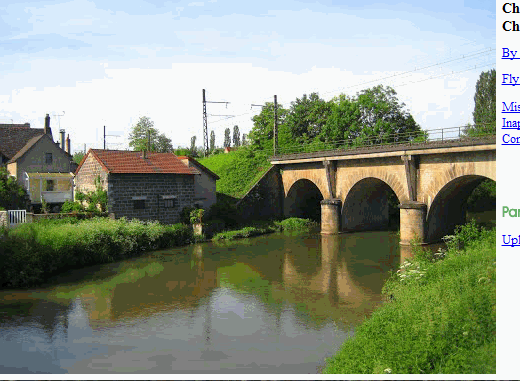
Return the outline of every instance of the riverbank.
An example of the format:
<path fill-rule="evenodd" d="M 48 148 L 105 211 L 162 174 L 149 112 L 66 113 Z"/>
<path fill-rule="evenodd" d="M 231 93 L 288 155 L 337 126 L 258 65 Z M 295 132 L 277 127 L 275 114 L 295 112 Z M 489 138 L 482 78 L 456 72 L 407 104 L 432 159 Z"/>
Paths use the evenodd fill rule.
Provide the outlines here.
<path fill-rule="evenodd" d="M 400 268 L 386 283 L 383 292 L 388 300 L 379 308 L 357 329 L 354 337 L 347 340 L 336 354 L 328 360 L 323 373 L 342 374 L 377 374 L 402 373 L 409 374 L 436 373 L 441 374 L 496 373 L 496 253 L 495 230 L 480 230 L 473 224 L 468 224 L 458 230 L 448 243 L 448 251 L 434 254 L 418 249 L 413 260 L 404 263 Z"/>
<path fill-rule="evenodd" d="M 146 251 L 157 250 L 181 246 L 201 241 L 200 236 L 194 236 L 192 226 L 182 224 L 162 225 L 157 222 L 143 222 L 136 220 L 129 221 L 123 218 L 118 220 L 96 217 L 89 220 L 80 220 L 76 218 L 68 217 L 64 219 L 44 220 L 34 223 L 24 224 L 10 230 L 0 229 L 0 288 L 15 288 L 41 285 L 52 276 L 68 270 L 80 268 L 91 265 L 107 263 L 136 256 Z M 290 218 L 283 221 L 274 221 L 258 222 L 238 230 L 221 232 L 213 237 L 214 241 L 222 240 L 226 241 L 251 237 L 283 230 L 296 230 L 308 228 L 316 225 L 311 220 Z"/>
<path fill-rule="evenodd" d="M 309 219 L 305 219 L 292 217 L 281 221 L 260 221 L 250 224 L 253 226 L 247 226 L 240 229 L 221 232 L 216 234 L 212 239 L 214 241 L 226 240 L 227 241 L 245 238 L 248 238 L 280 231 L 290 231 L 310 229 L 318 225 L 317 223 Z"/>
<path fill-rule="evenodd" d="M 142 252 L 189 244 L 194 240 L 192 227 L 182 224 L 162 225 L 157 222 L 141 222 L 136 220 L 128 221 L 124 219 L 114 220 L 96 217 L 90 220 L 79 220 L 71 217 L 61 220 L 44 220 L 34 223 L 23 224 L 13 229 L 1 229 L 0 234 L 2 238 L 2 244 L 0 248 L 0 287 L 26 287 L 40 285 L 52 276 L 67 270 L 116 261 L 138 255 Z"/>

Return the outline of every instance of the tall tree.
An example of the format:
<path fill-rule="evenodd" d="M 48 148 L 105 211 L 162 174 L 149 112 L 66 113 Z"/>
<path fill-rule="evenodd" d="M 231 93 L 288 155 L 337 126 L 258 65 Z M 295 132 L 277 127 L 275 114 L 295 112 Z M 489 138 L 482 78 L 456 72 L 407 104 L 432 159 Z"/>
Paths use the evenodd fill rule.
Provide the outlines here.
<path fill-rule="evenodd" d="M 390 87 L 385 87 L 379 85 L 369 89 L 364 90 L 357 94 L 357 102 L 360 115 L 358 120 L 361 138 L 378 138 L 378 141 L 387 142 L 394 140 L 400 141 L 413 139 L 402 134 L 418 134 L 421 130 L 420 127 L 415 121 L 403 103 L 399 103 L 396 91 Z M 401 134 L 397 136 L 394 134 Z"/>
<path fill-rule="evenodd" d="M 380 85 L 362 91 L 352 98 L 343 94 L 331 100 L 330 116 L 328 117 L 319 137 L 321 141 L 336 142 L 340 140 L 347 140 L 344 145 L 368 144 L 373 143 L 386 143 L 410 140 L 424 135 L 419 126 L 405 107 L 404 103 L 399 102 L 395 90 L 390 87 Z"/>
<path fill-rule="evenodd" d="M 215 149 L 215 134 L 213 130 L 212 130 L 210 134 L 210 144 L 209 149 L 210 153 L 214 151 Z"/>
<path fill-rule="evenodd" d="M 240 133 L 238 125 L 235 125 L 233 129 L 233 145 L 236 147 L 240 146 Z"/>
<path fill-rule="evenodd" d="M 247 135 L 244 133 L 243 132 L 242 139 L 242 146 L 246 146 L 247 144 L 247 139 L 246 141 L 247 137 L 246 139 Z"/>
<path fill-rule="evenodd" d="M 192 136 L 191 138 L 190 151 L 193 156 L 195 155 L 196 151 L 196 136 Z"/>
<path fill-rule="evenodd" d="M 292 101 L 290 111 L 286 121 L 289 129 L 293 137 L 300 142 L 307 142 L 319 135 L 330 114 L 330 104 L 319 97 L 318 93 L 311 93 L 310 95 L 304 94 L 302 98 L 297 98 L 293 103 Z"/>
<path fill-rule="evenodd" d="M 491 70 L 486 72 L 482 72 L 476 84 L 476 89 L 474 98 L 475 104 L 473 115 L 473 126 L 469 126 L 466 130 L 466 134 L 474 135 L 492 133 L 496 132 L 496 127 L 495 123 L 496 119 L 496 69 Z"/>
<path fill-rule="evenodd" d="M 77 164 L 79 165 L 81 161 L 85 155 L 86 154 L 82 151 L 78 151 L 73 154 L 73 161 Z"/>
<path fill-rule="evenodd" d="M 230 128 L 226 128 L 225 130 L 224 141 L 224 148 L 232 146 L 231 145 Z"/>
<path fill-rule="evenodd" d="M 158 130 L 154 126 L 154 122 L 149 117 L 143 116 L 139 120 L 132 128 L 129 138 L 129 146 L 136 151 L 148 150 L 148 133 L 150 136 L 150 150 L 157 152 L 172 152 L 173 150 L 171 139 L 167 138 L 164 134 L 160 134 Z"/>
<path fill-rule="evenodd" d="M 273 146 L 274 108 L 274 102 L 266 102 L 260 113 L 252 118 L 254 124 L 248 136 L 249 142 L 253 147 L 255 149 L 264 149 L 271 150 Z M 279 146 L 289 145 L 294 144 L 291 137 L 285 122 L 289 111 L 280 104 L 277 105 L 278 129 L 278 142 Z"/>

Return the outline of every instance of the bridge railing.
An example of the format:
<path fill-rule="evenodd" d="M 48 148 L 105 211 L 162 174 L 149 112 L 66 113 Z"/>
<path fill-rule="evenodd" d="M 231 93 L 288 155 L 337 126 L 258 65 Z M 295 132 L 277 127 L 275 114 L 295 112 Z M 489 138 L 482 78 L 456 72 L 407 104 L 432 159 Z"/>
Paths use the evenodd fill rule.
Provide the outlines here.
<path fill-rule="evenodd" d="M 272 156 L 280 156 L 292 154 L 327 151 L 343 151 L 354 150 L 362 148 L 370 148 L 419 145 L 440 143 L 450 141 L 472 141 L 481 140 L 495 135 L 495 132 L 473 132 L 468 134 L 465 125 L 460 127 L 454 127 L 424 131 L 388 134 L 382 134 L 378 136 L 364 136 L 351 139 L 332 141 L 313 141 L 309 143 L 289 146 L 278 147 Z"/>

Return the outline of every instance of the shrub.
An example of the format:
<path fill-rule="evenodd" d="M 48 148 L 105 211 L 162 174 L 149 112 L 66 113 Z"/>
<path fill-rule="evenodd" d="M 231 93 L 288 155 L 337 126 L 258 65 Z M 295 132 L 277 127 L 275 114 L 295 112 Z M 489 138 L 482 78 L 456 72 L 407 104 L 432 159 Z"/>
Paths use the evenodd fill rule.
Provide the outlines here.
<path fill-rule="evenodd" d="M 69 213 L 74 211 L 79 212 L 83 211 L 84 209 L 83 205 L 79 202 L 77 201 L 73 202 L 69 200 L 68 200 L 62 205 L 61 210 L 61 212 L 65 213 Z"/>
<path fill-rule="evenodd" d="M 182 224 L 167 226 L 161 225 L 157 222 L 143 222 L 136 220 L 129 221 L 125 219 L 113 220 L 106 218 L 95 217 L 90 220 L 78 221 L 77 219 L 45 220 L 29 224 L 23 224 L 9 231 L 1 232 L 2 246 L 0 253 L 0 286 L 22 287 L 40 284 L 55 273 L 77 267 L 114 261 L 135 255 L 147 250 L 152 250 L 187 244 L 194 241 L 192 228 Z"/>
<path fill-rule="evenodd" d="M 195 209 L 190 212 L 190 222 L 193 224 L 201 224 L 203 219 L 204 211 L 203 209 Z"/>
<path fill-rule="evenodd" d="M 183 208 L 180 214 L 180 222 L 184 224 L 188 225 L 192 222 L 190 222 L 190 217 L 191 211 L 197 209 L 191 206 L 187 206 Z"/>
<path fill-rule="evenodd" d="M 281 231 L 282 230 L 302 230 L 311 228 L 317 226 L 317 223 L 310 219 L 306 219 L 294 217 L 292 217 L 279 222 L 275 222 L 275 225 L 279 227 Z"/>

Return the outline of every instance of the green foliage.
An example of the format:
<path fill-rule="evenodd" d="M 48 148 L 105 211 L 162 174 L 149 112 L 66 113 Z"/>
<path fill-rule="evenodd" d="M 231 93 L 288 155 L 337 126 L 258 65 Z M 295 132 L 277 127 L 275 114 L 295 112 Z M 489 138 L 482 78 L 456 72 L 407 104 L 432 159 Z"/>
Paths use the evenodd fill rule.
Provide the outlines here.
<path fill-rule="evenodd" d="M 205 221 L 208 222 L 221 220 L 228 227 L 232 227 L 236 226 L 239 222 L 237 218 L 238 213 L 235 205 L 237 200 L 235 198 L 231 197 L 218 193 L 217 194 L 217 202 L 211 206 L 208 212 L 205 216 Z"/>
<path fill-rule="evenodd" d="M 0 254 L 0 287 L 24 287 L 40 284 L 54 274 L 71 269 L 95 264 L 111 262 L 138 254 L 146 250 L 154 250 L 187 244 L 193 241 L 193 231 L 191 227 L 181 224 L 166 226 L 155 222 L 127 221 L 126 219 L 114 220 L 97 217 L 86 221 L 68 220 L 45 221 L 21 225 L 4 234 L 2 250 Z"/>
<path fill-rule="evenodd" d="M 46 214 L 50 212 L 50 207 L 48 203 L 46 201 L 42 195 L 41 197 L 41 211 Z"/>
<path fill-rule="evenodd" d="M 490 231 L 478 226 L 473 219 L 464 225 L 457 226 L 455 229 L 454 235 L 443 237 L 449 250 L 453 252 L 464 249 L 472 244 L 472 242 L 480 240 L 489 235 L 489 232 Z"/>
<path fill-rule="evenodd" d="M 233 146 L 235 147 L 239 147 L 241 144 L 240 137 L 240 133 L 238 125 L 235 125 L 233 128 Z"/>
<path fill-rule="evenodd" d="M 228 128 L 226 128 L 225 130 L 224 141 L 224 145 L 223 143 L 224 148 L 232 146 L 231 145 L 230 129 Z"/>
<path fill-rule="evenodd" d="M 491 70 L 486 72 L 482 72 L 476 84 L 475 97 L 474 95 L 475 106 L 473 114 L 473 121 L 474 125 L 467 128 L 465 132 L 470 136 L 492 133 L 496 133 L 496 69 Z"/>
<path fill-rule="evenodd" d="M 252 150 L 267 150 L 272 152 L 273 146 L 274 111 L 274 102 L 266 102 L 260 113 L 252 118 L 254 124 L 248 136 Z M 277 105 L 278 129 L 278 145 L 281 147 L 295 144 L 292 140 L 290 131 L 285 122 L 289 111 L 280 104 Z"/>
<path fill-rule="evenodd" d="M 150 136 L 150 151 L 155 152 L 172 152 L 173 150 L 171 139 L 167 138 L 164 134 L 160 134 L 158 130 L 154 126 L 154 122 L 149 117 L 143 116 L 139 120 L 132 128 L 129 138 L 129 145 L 133 150 L 138 151 L 148 150 L 148 132 Z"/>
<path fill-rule="evenodd" d="M 190 211 L 190 222 L 193 224 L 202 224 L 202 222 L 204 214 L 204 210 L 202 209 L 195 209 Z"/>
<path fill-rule="evenodd" d="M 275 228 L 271 226 L 263 227 L 259 227 L 249 226 L 241 229 L 237 230 L 222 232 L 215 234 L 212 239 L 213 241 L 228 240 L 232 240 L 244 238 L 248 238 L 260 235 L 271 233 L 275 231 Z"/>
<path fill-rule="evenodd" d="M 479 231 L 472 223 L 458 229 L 447 253 L 433 262 L 415 259 L 404 263 L 385 285 L 383 290 L 388 300 L 357 328 L 355 336 L 346 341 L 340 351 L 332 358 L 327 360 L 327 366 L 324 373 L 358 374 L 387 373 L 423 374 L 454 373 L 496 373 L 496 231 Z M 464 252 L 455 246 L 461 242 L 465 244 Z"/>
<path fill-rule="evenodd" d="M 196 154 L 196 136 L 192 136 L 190 140 L 190 155 L 192 156 Z"/>
<path fill-rule="evenodd" d="M 278 107 L 278 146 L 282 152 L 294 149 L 302 150 L 301 143 L 305 144 L 308 151 L 321 150 L 375 144 L 387 144 L 411 140 L 424 141 L 427 136 L 420 128 L 406 108 L 404 103 L 399 103 L 395 89 L 380 85 L 362 91 L 352 98 L 342 94 L 327 102 L 320 98 L 316 92 L 293 101 L 289 110 Z M 274 107 L 273 103 L 266 103 L 261 113 L 253 118 L 254 125 L 249 135 L 254 150 L 262 149 L 272 152 L 273 141 Z M 411 136 L 396 136 L 396 134 L 411 134 Z M 339 141 L 345 141 L 342 145 Z"/>
<path fill-rule="evenodd" d="M 79 202 L 77 201 L 73 202 L 69 200 L 66 200 L 64 204 L 63 204 L 61 208 L 61 212 L 65 213 L 76 212 L 80 212 L 84 210 L 84 209 L 83 205 Z"/>
<path fill-rule="evenodd" d="M 322 131 L 331 113 L 331 103 L 321 99 L 317 93 L 311 93 L 310 95 L 304 94 L 302 98 L 298 98 L 292 102 L 289 112 L 286 118 L 286 123 L 289 130 L 298 143 L 306 143 L 311 141 L 323 132 Z"/>
<path fill-rule="evenodd" d="M 177 147 L 179 148 L 175 149 L 174 154 L 177 156 L 189 156 L 191 155 L 191 151 L 187 148 Z"/>
<path fill-rule="evenodd" d="M 28 205 L 29 201 L 29 197 L 24 187 L 17 182 L 16 178 L 10 175 L 6 167 L 0 165 L 0 207 L 7 210 L 12 209 L 26 209 Z"/>
<path fill-rule="evenodd" d="M 80 191 L 76 191 L 75 194 L 75 198 L 76 200 L 81 202 L 85 200 L 86 200 L 86 194 Z"/>
<path fill-rule="evenodd" d="M 294 217 L 285 219 L 279 222 L 275 222 L 275 225 L 279 227 L 281 231 L 282 230 L 290 231 L 293 230 L 305 230 L 317 226 L 317 223 L 310 219 L 306 219 Z"/>
<path fill-rule="evenodd" d="M 240 197 L 244 195 L 259 177 L 265 173 L 271 166 L 268 160 L 266 152 L 253 150 L 248 147 L 241 148 L 226 154 L 213 155 L 208 157 L 199 159 L 199 162 L 218 175 L 221 179 L 217 181 L 217 192 L 221 193 L 234 197 Z"/>
<path fill-rule="evenodd" d="M 211 154 L 215 149 L 215 132 L 212 130 L 210 133 L 209 150 Z"/>
<path fill-rule="evenodd" d="M 181 210 L 180 217 L 180 222 L 184 224 L 188 225 L 191 223 L 190 218 L 191 212 L 196 209 L 197 208 L 195 208 L 191 206 L 186 206 Z"/>
<path fill-rule="evenodd" d="M 81 152 L 78 152 L 74 153 L 73 157 L 73 161 L 77 164 L 79 165 L 81 161 L 85 155 L 85 153 L 80 151 Z"/>
<path fill-rule="evenodd" d="M 103 189 L 100 176 L 95 179 L 96 190 L 90 192 L 84 196 L 88 204 L 86 210 L 92 212 L 98 211 L 98 204 L 101 212 L 107 211 L 107 206 L 108 200 L 107 191 Z M 78 195 L 75 196 L 78 197 Z"/>
<path fill-rule="evenodd" d="M 477 186 L 470 195 L 467 200 L 468 210 L 473 212 L 477 212 L 487 210 L 493 210 L 496 206 L 496 182 L 492 180 L 485 180 Z"/>

